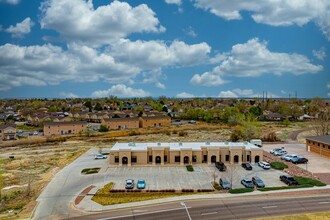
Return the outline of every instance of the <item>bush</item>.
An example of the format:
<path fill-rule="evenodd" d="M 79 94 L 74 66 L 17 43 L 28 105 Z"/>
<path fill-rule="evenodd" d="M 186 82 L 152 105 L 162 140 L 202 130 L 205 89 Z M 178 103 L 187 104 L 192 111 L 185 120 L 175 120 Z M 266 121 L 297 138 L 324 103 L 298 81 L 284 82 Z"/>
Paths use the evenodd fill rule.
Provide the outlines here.
<path fill-rule="evenodd" d="M 178 133 L 177 130 L 175 130 L 171 133 L 176 134 Z"/>
<path fill-rule="evenodd" d="M 100 168 L 87 168 L 85 169 L 84 169 L 80 172 L 83 174 L 94 174 L 99 172 Z"/>
<path fill-rule="evenodd" d="M 187 165 L 186 167 L 187 171 L 192 172 L 194 171 L 193 166 L 191 165 Z"/>
<path fill-rule="evenodd" d="M 282 170 L 286 168 L 288 168 L 288 167 L 285 163 L 281 162 L 271 162 L 270 164 L 273 169 Z"/>
<path fill-rule="evenodd" d="M 171 132 L 170 131 L 166 131 L 165 134 L 169 136 L 171 135 Z"/>
<path fill-rule="evenodd" d="M 105 126 L 107 125 L 100 125 L 99 133 L 100 132 L 107 132 L 110 130 Z"/>
<path fill-rule="evenodd" d="M 220 190 L 222 190 L 222 188 L 219 184 L 214 182 L 213 185 L 214 188 L 219 191 Z"/>
<path fill-rule="evenodd" d="M 185 131 L 180 131 L 178 135 L 182 137 L 185 136 L 187 136 L 189 134 Z"/>
<path fill-rule="evenodd" d="M 134 131 L 136 130 L 132 130 L 131 132 L 130 130 L 129 136 L 136 136 L 142 134 L 139 132 Z"/>
<path fill-rule="evenodd" d="M 229 193 L 233 194 L 244 193 L 252 192 L 255 190 L 251 188 L 238 188 L 236 189 L 231 189 L 230 188 Z"/>

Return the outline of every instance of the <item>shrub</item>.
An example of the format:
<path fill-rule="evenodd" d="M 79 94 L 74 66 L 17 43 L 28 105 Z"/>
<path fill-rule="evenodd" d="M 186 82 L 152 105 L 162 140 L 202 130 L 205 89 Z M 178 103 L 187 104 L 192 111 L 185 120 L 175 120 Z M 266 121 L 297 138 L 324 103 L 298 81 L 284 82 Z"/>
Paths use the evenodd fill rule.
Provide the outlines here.
<path fill-rule="evenodd" d="M 129 136 L 136 136 L 141 134 L 141 133 L 134 130 L 132 130 L 131 132 L 130 130 Z"/>
<path fill-rule="evenodd" d="M 165 134 L 169 136 L 171 135 L 171 132 L 170 131 L 166 131 Z"/>
<path fill-rule="evenodd" d="M 107 132 L 110 130 L 105 126 L 107 125 L 100 125 L 99 133 L 100 132 Z"/>
<path fill-rule="evenodd" d="M 178 133 L 177 130 L 175 130 L 171 133 L 176 134 Z"/>
<path fill-rule="evenodd" d="M 288 168 L 288 167 L 285 163 L 281 162 L 271 162 L 270 164 L 273 169 L 282 170 L 286 168 Z"/>
<path fill-rule="evenodd" d="M 188 135 L 189 134 L 185 131 L 180 131 L 178 135 L 181 137 Z"/>
<path fill-rule="evenodd" d="M 193 166 L 191 165 L 187 165 L 186 167 L 187 171 L 192 172 L 194 171 Z"/>
<path fill-rule="evenodd" d="M 214 182 L 213 185 L 213 187 L 217 190 L 222 190 L 222 188 L 219 184 Z"/>
<path fill-rule="evenodd" d="M 255 190 L 251 188 L 238 188 L 236 189 L 230 189 L 229 192 L 230 193 L 232 194 L 243 193 L 253 192 Z"/>
<path fill-rule="evenodd" d="M 94 174 L 99 172 L 100 168 L 87 168 L 85 169 L 84 169 L 80 172 L 83 174 Z"/>

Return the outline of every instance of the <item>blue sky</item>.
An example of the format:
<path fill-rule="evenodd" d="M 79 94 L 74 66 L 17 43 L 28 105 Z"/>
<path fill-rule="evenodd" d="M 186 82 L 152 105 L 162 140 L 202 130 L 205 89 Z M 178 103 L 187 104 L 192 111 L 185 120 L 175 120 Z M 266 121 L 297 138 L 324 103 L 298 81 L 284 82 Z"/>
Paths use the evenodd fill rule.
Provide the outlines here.
<path fill-rule="evenodd" d="M 251 1 L 227 0 L 133 0 L 121 1 L 99 0 L 50 0 L 40 1 L 18 0 L 0 0 L 0 98 L 67 97 L 106 97 L 112 95 L 120 97 L 143 97 L 147 96 L 188 97 L 258 97 L 266 90 L 269 97 L 293 97 L 296 91 L 299 97 L 330 97 L 330 59 L 328 55 L 330 48 L 330 1 L 306 0 L 294 1 L 290 0 L 276 1 L 259 0 Z"/>

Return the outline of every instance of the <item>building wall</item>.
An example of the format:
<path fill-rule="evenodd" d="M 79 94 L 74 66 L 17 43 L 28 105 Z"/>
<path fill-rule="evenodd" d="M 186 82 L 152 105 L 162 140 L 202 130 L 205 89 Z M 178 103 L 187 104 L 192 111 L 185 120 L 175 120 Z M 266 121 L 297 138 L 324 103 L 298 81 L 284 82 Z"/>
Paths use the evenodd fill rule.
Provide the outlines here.
<path fill-rule="evenodd" d="M 164 127 L 169 126 L 171 125 L 171 121 L 170 117 L 169 117 L 163 116 L 165 117 L 143 117 L 139 118 L 139 126 L 140 128 L 151 127 Z"/>
<path fill-rule="evenodd" d="M 70 124 L 64 123 L 66 124 L 49 124 L 51 125 L 45 124 L 44 127 L 44 135 L 47 136 L 55 135 L 72 134 L 78 134 L 78 133 L 87 131 L 87 123 L 85 124 Z"/>
<path fill-rule="evenodd" d="M 9 140 L 15 140 L 16 138 L 16 128 L 14 127 L 10 127 L 12 126 L 5 128 L 4 129 L 0 129 L 1 130 L 0 135 L 0 140 L 4 141 Z"/>
<path fill-rule="evenodd" d="M 120 119 L 108 120 L 102 120 L 101 125 L 104 125 L 110 130 L 126 129 L 130 129 L 139 128 L 139 120 L 136 118 L 128 118 L 130 119 L 125 118 L 121 120 Z"/>
<path fill-rule="evenodd" d="M 184 158 L 188 156 L 187 164 L 198 164 L 203 163 L 212 164 L 212 156 L 215 156 L 218 163 L 220 161 L 226 163 L 238 163 L 247 162 L 248 160 L 247 156 L 249 156 L 249 162 L 254 163 L 263 160 L 263 150 L 258 148 L 252 149 L 247 149 L 240 147 L 234 147 L 236 146 L 226 148 L 212 147 L 202 147 L 202 149 L 193 151 L 191 148 L 186 148 L 179 150 L 170 150 L 170 147 L 150 147 L 145 151 L 124 150 L 120 150 L 117 152 L 111 152 L 109 162 L 112 165 L 122 165 L 122 158 L 127 156 L 127 162 L 130 166 L 132 156 L 137 158 L 137 162 L 132 164 L 142 165 L 151 164 L 156 166 L 156 159 L 159 155 L 160 159 L 160 165 L 173 164 L 182 165 L 186 164 Z M 180 157 L 180 161 L 176 162 L 176 157 Z M 193 156 L 197 157 L 196 158 L 196 162 L 193 162 Z M 118 163 L 115 162 L 116 155 L 118 158 Z M 207 162 L 205 160 L 204 155 L 206 155 Z M 167 156 L 167 160 L 165 163 L 165 156 Z M 237 157 L 235 162 L 235 156 Z"/>
<path fill-rule="evenodd" d="M 321 143 L 313 140 L 307 139 L 306 140 L 306 151 L 308 151 L 316 153 L 322 156 L 329 157 L 330 159 L 330 145 L 328 144 Z"/>

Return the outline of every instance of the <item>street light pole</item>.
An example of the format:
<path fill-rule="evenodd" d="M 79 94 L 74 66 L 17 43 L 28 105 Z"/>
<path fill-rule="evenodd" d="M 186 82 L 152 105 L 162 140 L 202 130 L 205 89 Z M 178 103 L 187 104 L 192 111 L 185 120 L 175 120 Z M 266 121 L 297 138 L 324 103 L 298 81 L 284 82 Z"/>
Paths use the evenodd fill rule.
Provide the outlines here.
<path fill-rule="evenodd" d="M 185 202 L 180 202 L 181 206 L 185 207 L 185 209 L 187 213 L 189 220 L 193 220 L 192 219 L 190 215 L 186 205 Z"/>

